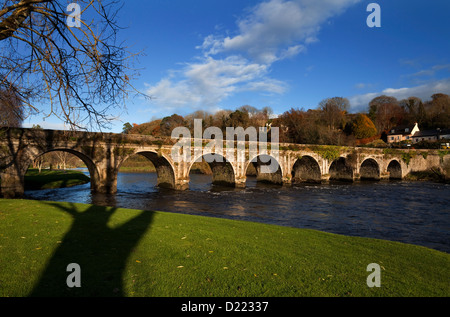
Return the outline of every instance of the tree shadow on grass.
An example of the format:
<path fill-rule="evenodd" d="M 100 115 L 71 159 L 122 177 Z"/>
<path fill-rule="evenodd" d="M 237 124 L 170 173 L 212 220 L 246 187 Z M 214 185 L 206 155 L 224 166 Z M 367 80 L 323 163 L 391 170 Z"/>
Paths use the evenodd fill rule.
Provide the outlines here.
<path fill-rule="evenodd" d="M 107 225 L 117 208 L 108 207 L 91 206 L 83 212 L 75 204 L 65 205 L 50 204 L 57 207 L 73 217 L 73 222 L 69 230 L 54 253 L 38 282 L 29 296 L 40 297 L 50 296 L 55 297 L 69 296 L 90 297 L 119 297 L 124 296 L 123 283 L 123 275 L 128 259 L 141 238 L 149 228 L 153 218 L 153 211 L 143 211 L 139 212 L 113 228 Z M 67 266 L 72 263 L 77 263 L 81 269 L 81 287 L 68 288 L 66 280 L 73 271 L 67 271 Z"/>

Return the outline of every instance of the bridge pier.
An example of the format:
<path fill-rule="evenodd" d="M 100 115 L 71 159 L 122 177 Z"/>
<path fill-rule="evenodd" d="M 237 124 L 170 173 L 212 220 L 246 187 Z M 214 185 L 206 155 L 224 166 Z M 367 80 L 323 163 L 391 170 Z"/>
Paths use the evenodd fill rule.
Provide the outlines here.
<path fill-rule="evenodd" d="M 117 191 L 117 171 L 112 171 L 100 170 L 100 173 L 96 175 L 97 174 L 90 173 L 91 179 L 91 191 L 96 193 L 107 194 L 115 194 Z"/>
<path fill-rule="evenodd" d="M 9 151 L 15 153 L 2 162 L 0 160 L 0 166 L 6 166 L 2 169 L 0 169 L 1 188 L 0 191 L 1 196 L 5 198 L 21 198 L 24 194 L 25 174 L 28 168 L 30 161 L 29 154 L 25 147 L 14 148 L 14 146 L 10 146 Z"/>
<path fill-rule="evenodd" d="M 184 191 L 189 189 L 189 178 L 187 179 L 179 179 L 177 180 L 173 189 L 178 190 Z"/>
<path fill-rule="evenodd" d="M 7 198 L 19 198 L 23 197 L 24 193 L 24 179 L 23 175 L 19 175 L 14 169 L 10 169 L 2 171 L 1 176 L 1 184 L 0 193 L 2 197 Z"/>
<path fill-rule="evenodd" d="M 245 176 L 243 177 L 239 177 L 239 178 L 237 177 L 235 181 L 234 186 L 237 188 L 245 188 L 246 186 L 246 178 Z"/>

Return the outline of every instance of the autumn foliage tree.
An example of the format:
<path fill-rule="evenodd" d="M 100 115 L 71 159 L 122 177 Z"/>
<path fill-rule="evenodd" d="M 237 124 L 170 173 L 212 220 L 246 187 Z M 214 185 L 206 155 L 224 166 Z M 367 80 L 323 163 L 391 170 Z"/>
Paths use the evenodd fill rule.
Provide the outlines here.
<path fill-rule="evenodd" d="M 377 130 L 374 124 L 367 115 L 363 114 L 358 114 L 353 123 L 352 128 L 353 135 L 358 139 L 363 139 L 372 137 L 376 135 L 377 134 Z"/>
<path fill-rule="evenodd" d="M 175 114 L 173 114 L 173 115 L 165 117 L 161 120 L 160 125 L 160 132 L 162 136 L 171 136 L 172 132 L 173 129 L 177 127 L 186 126 L 186 123 L 183 117 L 179 115 Z"/>
<path fill-rule="evenodd" d="M 292 142 L 299 143 L 303 140 L 304 136 L 303 130 L 305 121 L 305 112 L 301 110 L 292 108 L 290 110 L 285 112 L 273 121 L 273 126 L 276 126 L 280 128 L 280 137 L 282 142 Z"/>

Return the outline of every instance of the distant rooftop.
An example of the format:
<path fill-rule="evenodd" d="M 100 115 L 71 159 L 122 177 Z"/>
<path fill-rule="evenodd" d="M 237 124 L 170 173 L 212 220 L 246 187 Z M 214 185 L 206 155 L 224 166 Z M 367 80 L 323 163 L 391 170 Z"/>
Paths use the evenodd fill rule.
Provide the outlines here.
<path fill-rule="evenodd" d="M 397 126 L 393 128 L 389 131 L 388 135 L 399 135 L 397 134 L 407 135 L 411 134 L 411 133 L 417 124 L 417 123 L 414 124 Z"/>
<path fill-rule="evenodd" d="M 416 132 L 413 136 L 416 137 L 423 137 L 441 135 L 450 135 L 450 129 L 435 129 L 433 130 L 425 130 Z"/>

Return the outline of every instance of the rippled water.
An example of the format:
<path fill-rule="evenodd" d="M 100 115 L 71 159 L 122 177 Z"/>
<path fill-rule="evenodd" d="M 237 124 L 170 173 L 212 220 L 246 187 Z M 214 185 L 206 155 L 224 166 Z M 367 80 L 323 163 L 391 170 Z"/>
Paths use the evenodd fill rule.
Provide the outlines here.
<path fill-rule="evenodd" d="M 427 182 L 367 182 L 322 184 L 318 185 L 282 186 L 260 184 L 253 178 L 249 178 L 246 189 L 237 189 L 211 186 L 211 176 L 191 174 L 190 191 L 176 191 L 156 188 L 156 173 L 119 173 L 118 182 L 118 191 L 116 195 L 91 194 L 89 184 L 63 189 L 26 192 L 26 198 L 43 200 L 75 202 L 136 209 L 154 210 L 253 221 L 300 228 L 307 228 L 341 234 L 391 240 L 420 245 L 450 253 L 450 185 Z"/>

